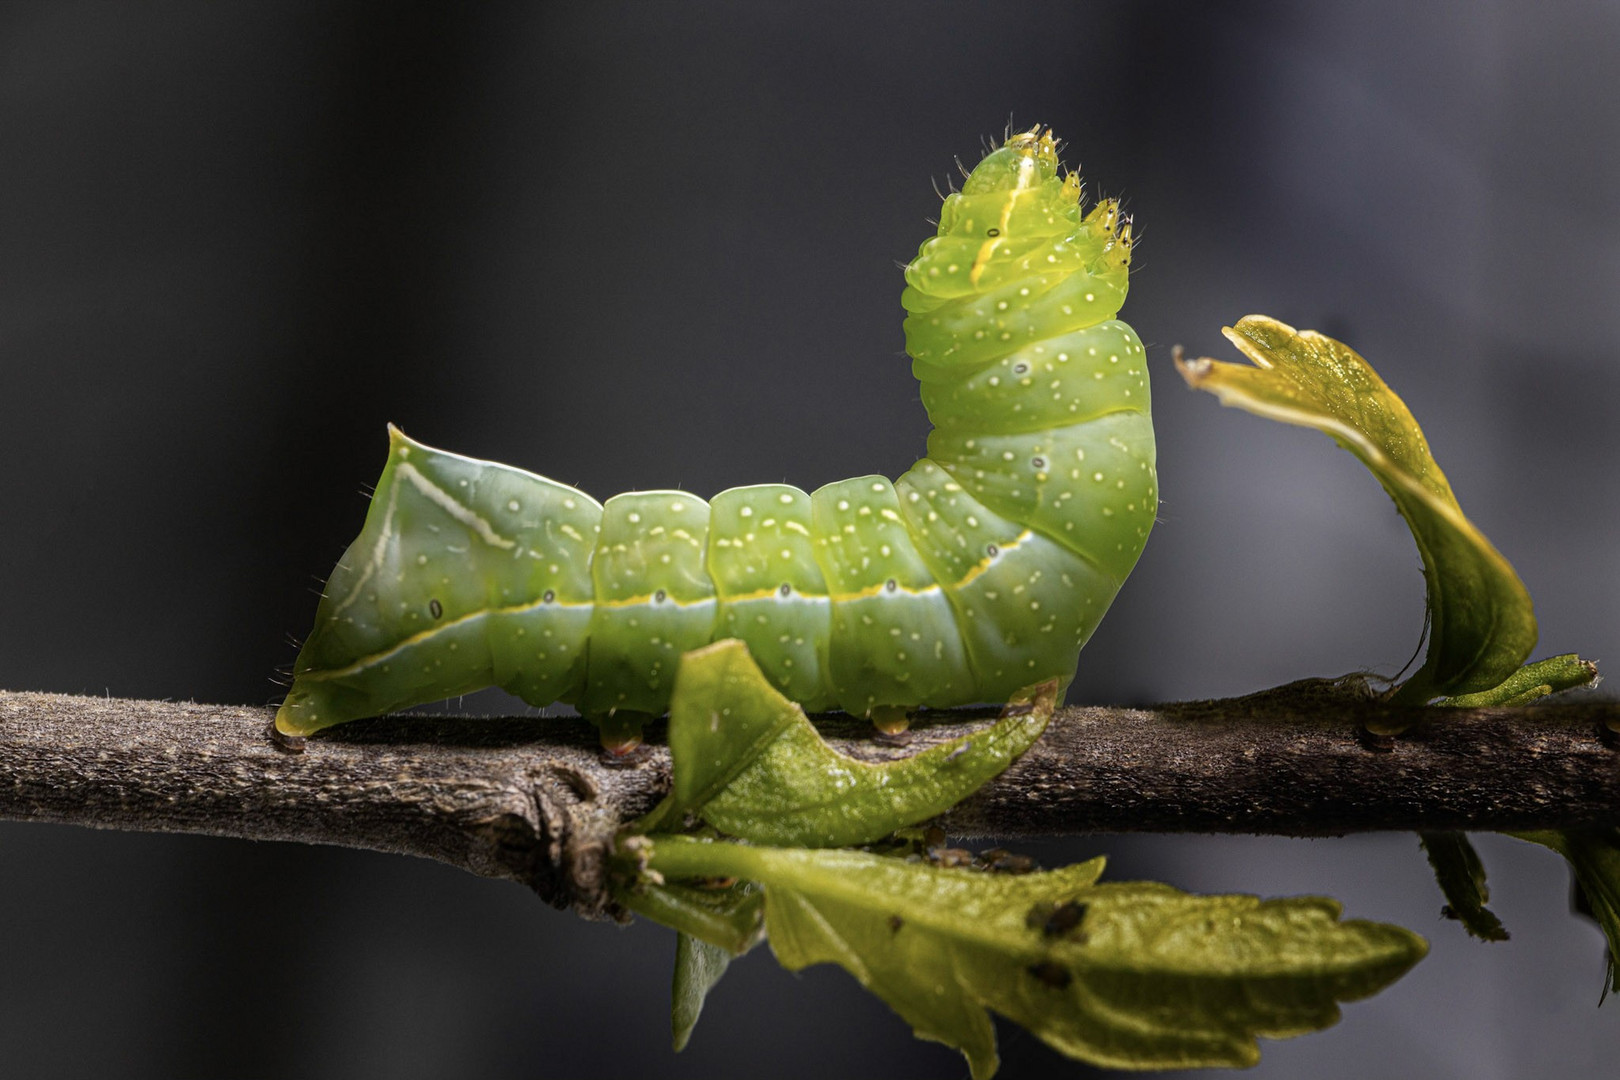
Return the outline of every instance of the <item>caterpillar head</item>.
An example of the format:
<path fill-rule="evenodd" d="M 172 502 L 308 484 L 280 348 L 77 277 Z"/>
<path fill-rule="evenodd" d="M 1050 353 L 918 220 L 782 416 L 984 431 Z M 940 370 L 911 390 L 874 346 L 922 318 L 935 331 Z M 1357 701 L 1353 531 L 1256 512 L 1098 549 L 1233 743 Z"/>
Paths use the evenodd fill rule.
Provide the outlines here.
<path fill-rule="evenodd" d="M 1056 176 L 1058 169 L 1057 143 L 1051 130 L 1037 126 L 1029 131 L 1011 136 L 1002 145 L 985 156 L 966 178 L 961 194 L 970 197 L 978 195 L 1035 188 Z"/>
<path fill-rule="evenodd" d="M 909 311 L 924 310 L 935 303 L 976 293 L 1040 267 L 1064 271 L 1082 266 L 1098 256 L 1112 236 L 1112 223 L 1117 220 L 1117 208 L 1108 211 L 1110 226 L 1101 230 L 1102 222 L 1081 218 L 1081 184 L 1077 173 L 1062 174 L 1053 132 L 1038 127 L 1008 138 L 1004 144 L 987 154 L 969 174 L 961 191 L 948 195 L 941 210 L 937 235 L 926 241 L 905 274 L 910 288 L 902 301 Z M 1080 247 L 1066 242 L 1082 238 Z"/>

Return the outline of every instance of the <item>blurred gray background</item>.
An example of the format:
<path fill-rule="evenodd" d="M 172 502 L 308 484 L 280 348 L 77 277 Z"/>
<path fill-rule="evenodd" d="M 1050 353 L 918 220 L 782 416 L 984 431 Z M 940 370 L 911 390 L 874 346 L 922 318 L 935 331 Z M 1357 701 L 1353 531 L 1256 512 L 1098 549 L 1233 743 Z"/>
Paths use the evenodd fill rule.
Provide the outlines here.
<path fill-rule="evenodd" d="M 1419 640 L 1423 585 L 1412 541 L 1377 484 L 1324 437 L 1245 416 L 1185 390 L 1168 363 L 1172 343 L 1232 359 L 1218 328 L 1254 311 L 1345 338 L 1372 360 L 1418 415 L 1466 510 L 1523 573 L 1542 620 L 1541 656 L 1566 651 L 1619 661 L 1620 311 L 1620 5 L 1605 3 L 1286 3 L 405 5 L 327 2 L 248 5 L 13 3 L 0 17 L 0 687 L 268 703 L 314 611 L 316 588 L 360 524 L 391 420 L 428 442 L 538 470 L 597 494 L 676 485 L 706 496 L 737 483 L 899 473 L 922 451 L 927 426 L 902 351 L 899 270 L 928 232 L 941 183 L 1007 125 L 1052 124 L 1095 192 L 1124 195 L 1142 238 L 1127 316 L 1149 345 L 1161 455 L 1163 513 L 1142 562 L 1084 657 L 1073 700 L 1125 703 L 1244 692 L 1306 675 L 1401 668 Z M 522 892 L 421 861 L 338 850 L 0 825 L 0 1074 L 147 1076 L 966 1076 L 958 1056 L 925 1043 L 835 968 L 787 976 L 761 951 L 731 970 L 683 1056 L 666 1046 L 671 933 L 577 922 Z M 1447 921 L 1413 836 L 1326 840 L 1096 837 L 1038 849 L 1051 862 L 1108 851 L 1115 877 L 1155 877 L 1188 889 L 1336 895 L 1352 915 L 1399 921 L 1431 937 L 1433 954 L 1403 981 L 1325 1034 L 1267 1046 L 1262 1077 L 1611 1075 L 1620 1040 L 1615 1003 L 1599 1011 L 1601 936 L 1568 912 L 1566 869 L 1550 855 L 1501 838 L 1480 841 L 1511 943 L 1485 947 Z M 1003 1027 L 1004 1077 L 1088 1074 L 1015 1029 Z"/>

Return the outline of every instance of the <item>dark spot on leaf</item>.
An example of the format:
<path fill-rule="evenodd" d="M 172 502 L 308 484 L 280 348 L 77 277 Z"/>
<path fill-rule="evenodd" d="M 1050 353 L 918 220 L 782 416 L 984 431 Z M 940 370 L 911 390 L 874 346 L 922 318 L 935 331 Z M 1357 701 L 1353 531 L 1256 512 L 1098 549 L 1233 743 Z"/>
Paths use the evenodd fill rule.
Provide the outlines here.
<path fill-rule="evenodd" d="M 430 599 L 429 608 L 431 616 L 435 619 L 442 617 L 443 611 L 441 603 L 436 599 Z"/>
<path fill-rule="evenodd" d="M 1029 966 L 1027 970 L 1033 976 L 1046 985 L 1055 989 L 1065 989 L 1072 980 L 1072 975 L 1068 969 L 1054 961 L 1046 960 Z"/>
<path fill-rule="evenodd" d="M 654 603 L 661 603 L 665 601 L 667 597 L 666 589 L 657 589 L 653 596 Z"/>
<path fill-rule="evenodd" d="M 904 924 L 903 918 L 897 914 L 888 916 L 887 923 L 892 932 L 898 932 Z"/>
<path fill-rule="evenodd" d="M 897 579 L 891 578 L 886 581 L 885 588 L 888 592 L 893 592 L 897 590 L 898 586 Z"/>
<path fill-rule="evenodd" d="M 542 601 L 546 603 L 553 603 L 556 595 L 554 590 L 548 589 L 543 594 Z"/>
<path fill-rule="evenodd" d="M 1070 933 L 1080 926 L 1086 915 L 1087 905 L 1077 901 L 1068 901 L 1056 907 L 1046 919 L 1041 929 L 1043 934 L 1048 937 L 1057 937 Z"/>
<path fill-rule="evenodd" d="M 986 550 L 986 555 L 994 559 L 999 553 L 999 549 L 997 545 L 993 544 L 988 544 Z"/>
<path fill-rule="evenodd" d="M 791 595 L 792 589 L 790 583 L 783 582 L 779 588 L 779 592 L 782 597 L 787 597 Z"/>
<path fill-rule="evenodd" d="M 992 227 L 988 229 L 986 235 L 993 238 L 999 236 L 1000 232 L 999 228 Z"/>

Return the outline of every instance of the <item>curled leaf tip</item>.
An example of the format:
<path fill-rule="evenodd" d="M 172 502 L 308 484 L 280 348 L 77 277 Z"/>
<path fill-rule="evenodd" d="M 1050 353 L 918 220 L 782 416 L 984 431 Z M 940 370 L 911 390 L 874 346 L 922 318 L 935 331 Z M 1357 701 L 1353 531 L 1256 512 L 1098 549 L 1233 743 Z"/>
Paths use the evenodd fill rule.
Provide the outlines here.
<path fill-rule="evenodd" d="M 1187 359 L 1184 347 L 1178 344 L 1172 347 L 1172 360 L 1176 369 L 1190 388 L 1197 389 L 1215 362 L 1212 358 L 1202 357 Z"/>
<path fill-rule="evenodd" d="M 1282 422 L 1321 430 L 1362 461 L 1391 497 L 1413 533 L 1425 570 L 1430 629 L 1429 645 L 1422 668 L 1396 692 L 1396 700 L 1415 705 L 1442 696 L 1475 693 L 1496 687 L 1522 664 L 1537 638 L 1529 593 L 1508 562 L 1462 512 L 1449 483 L 1429 449 L 1421 429 L 1407 407 L 1359 354 L 1343 343 L 1314 331 L 1302 331 L 1267 316 L 1249 315 L 1222 331 L 1251 364 L 1177 358 L 1177 368 L 1191 387 L 1213 393 L 1222 403 Z"/>

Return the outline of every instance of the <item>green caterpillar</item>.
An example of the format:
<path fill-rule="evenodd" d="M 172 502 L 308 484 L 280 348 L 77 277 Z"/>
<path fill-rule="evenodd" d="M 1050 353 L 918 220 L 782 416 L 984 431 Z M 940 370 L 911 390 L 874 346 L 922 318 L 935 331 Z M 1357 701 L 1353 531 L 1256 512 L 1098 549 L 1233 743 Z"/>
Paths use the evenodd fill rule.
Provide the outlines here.
<path fill-rule="evenodd" d="M 906 344 L 933 427 L 926 456 L 896 481 L 868 475 L 805 492 L 782 484 L 724 490 L 709 503 L 680 491 L 635 491 L 599 504 L 578 490 L 523 471 L 429 448 L 390 428 L 390 453 L 364 526 L 329 581 L 275 725 L 288 736 L 497 685 L 533 704 L 567 701 L 604 726 L 604 741 L 633 743 L 642 717 L 665 712 L 680 655 L 719 638 L 740 637 L 777 688 L 810 711 L 838 708 L 870 716 L 904 708 L 1004 701 L 1024 686 L 1055 676 L 1067 687 L 1082 648 L 1140 555 L 1157 510 L 1155 447 L 1142 344 L 1117 314 L 1126 295 L 1132 231 L 1112 199 L 1083 212 L 1078 174 L 1061 174 L 1053 135 L 1036 128 L 991 151 L 944 202 L 938 228 L 905 271 Z"/>

